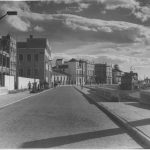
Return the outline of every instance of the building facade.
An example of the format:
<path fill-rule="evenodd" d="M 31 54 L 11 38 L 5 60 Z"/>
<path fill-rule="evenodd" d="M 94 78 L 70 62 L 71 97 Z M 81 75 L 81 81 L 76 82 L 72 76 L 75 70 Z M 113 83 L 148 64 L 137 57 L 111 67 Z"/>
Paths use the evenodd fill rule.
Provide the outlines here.
<path fill-rule="evenodd" d="M 72 58 L 71 60 L 67 61 L 63 61 L 63 59 L 57 59 L 56 62 L 56 66 L 54 67 L 53 68 L 54 71 L 64 72 L 68 74 L 69 76 L 69 84 L 74 84 L 78 85 L 91 84 L 95 82 L 94 73 L 94 63 L 84 60 L 81 59 L 79 60 Z"/>
<path fill-rule="evenodd" d="M 84 85 L 85 83 L 86 72 L 85 71 L 86 62 L 82 60 L 78 60 L 73 58 L 72 59 L 68 61 L 68 68 L 67 72 L 70 76 L 70 83 L 73 84 L 80 85 Z"/>
<path fill-rule="evenodd" d="M 138 82 L 138 74 L 131 71 L 132 72 L 126 72 L 122 75 L 121 80 L 121 86 L 120 84 L 121 89 L 126 90 L 130 90 L 137 89 L 139 87 Z"/>
<path fill-rule="evenodd" d="M 95 64 L 95 79 L 97 84 L 112 84 L 112 66 L 111 65 L 103 64 Z"/>
<path fill-rule="evenodd" d="M 91 84 L 95 83 L 95 73 L 94 69 L 95 71 L 94 67 L 95 67 L 93 62 L 87 61 L 86 60 L 85 67 L 85 75 L 86 73 L 85 78 L 85 83 L 87 84 Z"/>
<path fill-rule="evenodd" d="M 5 36 L 3 36 L 1 37 L 0 42 L 0 86 L 4 86 L 4 75 L 9 75 L 14 76 L 15 81 L 16 83 L 16 54 L 17 50 L 16 47 L 16 40 L 9 34 Z"/>
<path fill-rule="evenodd" d="M 121 84 L 122 71 L 118 69 L 113 69 L 112 72 L 113 84 Z"/>
<path fill-rule="evenodd" d="M 40 82 L 44 83 L 45 82 L 51 85 L 52 72 L 51 57 L 51 48 L 49 43 L 47 39 L 45 38 L 34 38 L 31 34 L 30 37 L 24 42 L 17 42 L 17 61 L 18 66 L 17 64 L 18 73 L 17 71 L 18 76 L 37 79 L 40 79 Z"/>
<path fill-rule="evenodd" d="M 60 85 L 65 85 L 69 84 L 69 75 L 65 73 L 54 71 L 52 73 L 52 84 L 54 87 L 54 83 L 58 83 Z"/>

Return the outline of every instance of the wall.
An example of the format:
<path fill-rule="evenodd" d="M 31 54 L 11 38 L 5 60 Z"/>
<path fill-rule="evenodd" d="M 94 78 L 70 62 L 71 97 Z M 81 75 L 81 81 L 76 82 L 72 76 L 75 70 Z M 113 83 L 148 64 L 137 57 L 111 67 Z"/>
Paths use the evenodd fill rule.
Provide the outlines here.
<path fill-rule="evenodd" d="M 18 89 L 24 89 L 28 88 L 28 84 L 30 80 L 31 85 L 34 81 L 34 79 L 32 78 L 18 77 Z M 35 79 L 36 82 L 39 83 L 39 79 Z"/>
<path fill-rule="evenodd" d="M 14 87 L 15 81 L 14 79 L 16 78 L 13 76 L 5 75 L 4 78 L 4 86 L 9 90 L 14 90 L 14 89 L 15 85 Z"/>

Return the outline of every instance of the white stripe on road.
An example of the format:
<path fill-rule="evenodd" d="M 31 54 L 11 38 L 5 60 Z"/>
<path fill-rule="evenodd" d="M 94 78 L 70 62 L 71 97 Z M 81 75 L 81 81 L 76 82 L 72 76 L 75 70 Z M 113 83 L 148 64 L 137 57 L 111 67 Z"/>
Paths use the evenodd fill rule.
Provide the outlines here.
<path fill-rule="evenodd" d="M 49 89 L 36 94 L 25 97 L 14 102 L 1 106 L 0 107 L 1 108 L 3 108 L 18 102 L 26 99 L 31 97 L 36 96 L 40 94 L 44 93 L 53 89 L 54 88 L 50 89 Z"/>

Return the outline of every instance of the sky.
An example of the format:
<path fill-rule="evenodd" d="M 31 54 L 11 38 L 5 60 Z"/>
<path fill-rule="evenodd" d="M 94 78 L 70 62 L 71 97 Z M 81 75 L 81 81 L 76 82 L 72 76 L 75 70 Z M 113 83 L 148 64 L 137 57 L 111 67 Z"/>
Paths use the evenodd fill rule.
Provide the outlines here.
<path fill-rule="evenodd" d="M 68 60 L 74 57 L 79 58 L 88 59 L 97 63 L 118 64 L 123 71 L 130 71 L 131 69 L 139 74 L 139 79 L 143 79 L 145 77 L 150 77 L 150 0 L 46 0 L 40 1 L 0 1 L 0 15 L 4 15 L 6 11 L 13 10 L 18 12 L 18 16 L 8 16 L 1 20 L 0 25 L 0 34 L 5 36 L 8 32 L 15 37 L 17 41 L 24 41 L 31 34 L 36 37 L 47 37 L 51 45 L 53 58 L 63 58 Z"/>

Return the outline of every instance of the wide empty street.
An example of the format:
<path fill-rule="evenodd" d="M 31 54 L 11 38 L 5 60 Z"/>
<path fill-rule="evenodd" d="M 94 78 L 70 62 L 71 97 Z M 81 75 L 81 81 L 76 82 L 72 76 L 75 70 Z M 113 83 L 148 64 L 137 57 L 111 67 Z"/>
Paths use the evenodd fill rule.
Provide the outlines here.
<path fill-rule="evenodd" d="M 127 132 L 127 131 L 115 124 L 111 119 L 95 106 L 89 103 L 85 97 L 71 86 L 66 87 L 60 87 L 46 91 L 38 95 L 35 95 L 21 101 L 0 109 L 0 148 L 142 148 Z"/>

